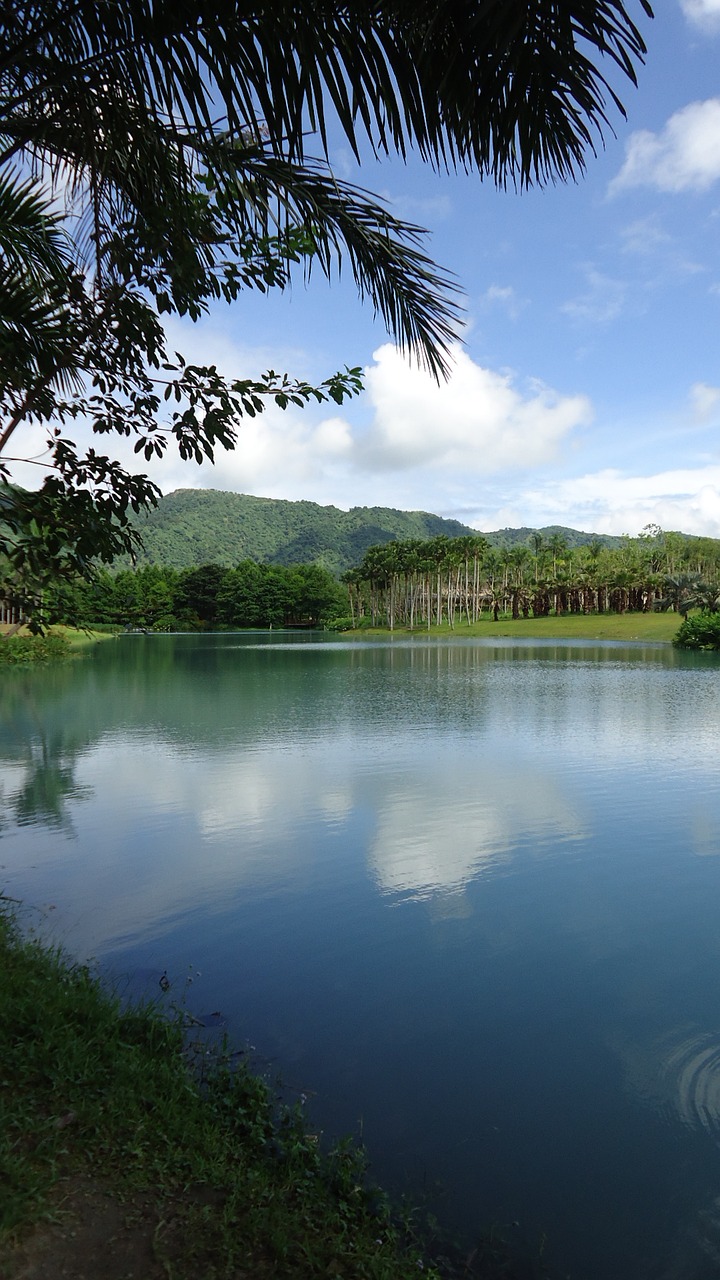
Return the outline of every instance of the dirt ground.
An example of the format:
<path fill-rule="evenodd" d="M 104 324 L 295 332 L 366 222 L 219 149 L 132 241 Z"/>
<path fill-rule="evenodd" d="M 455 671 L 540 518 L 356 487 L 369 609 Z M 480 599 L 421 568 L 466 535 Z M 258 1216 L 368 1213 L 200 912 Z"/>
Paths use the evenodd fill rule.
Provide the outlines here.
<path fill-rule="evenodd" d="M 118 1197 L 111 1186 L 81 1179 L 60 1181 L 53 1196 L 48 1220 L 39 1224 L 32 1232 L 0 1253 L 0 1280 L 167 1280 L 177 1274 L 173 1262 L 186 1255 L 185 1242 L 172 1201 L 159 1203 L 157 1197 L 142 1192 Z M 232 1280 L 253 1280 L 267 1273 L 266 1269 L 251 1265 L 248 1269 L 236 1270 Z M 199 1262 L 195 1280 L 207 1280 L 207 1269 Z"/>

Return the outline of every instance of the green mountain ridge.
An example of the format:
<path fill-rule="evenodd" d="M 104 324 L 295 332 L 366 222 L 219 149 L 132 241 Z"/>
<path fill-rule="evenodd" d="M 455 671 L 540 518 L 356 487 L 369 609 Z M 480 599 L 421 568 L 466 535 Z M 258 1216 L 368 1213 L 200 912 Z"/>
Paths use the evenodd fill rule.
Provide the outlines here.
<path fill-rule="evenodd" d="M 155 564 L 181 569 L 212 563 L 231 568 L 246 559 L 271 564 L 320 563 L 337 575 L 359 563 L 370 546 L 398 539 L 427 539 L 441 534 L 451 538 L 480 532 L 463 523 L 425 512 L 379 507 L 355 507 L 347 511 L 310 502 L 274 499 L 217 490 L 179 489 L 163 497 L 155 509 L 135 520 L 145 545 L 138 557 L 138 565 Z M 527 527 L 483 533 L 493 547 L 526 543 L 535 531 L 547 538 L 559 533 L 569 546 L 583 545 L 597 538 L 604 546 L 620 546 L 622 538 L 583 532 L 561 526 L 550 526 L 537 530 Z M 127 567 L 129 562 L 117 560 L 116 567 Z"/>

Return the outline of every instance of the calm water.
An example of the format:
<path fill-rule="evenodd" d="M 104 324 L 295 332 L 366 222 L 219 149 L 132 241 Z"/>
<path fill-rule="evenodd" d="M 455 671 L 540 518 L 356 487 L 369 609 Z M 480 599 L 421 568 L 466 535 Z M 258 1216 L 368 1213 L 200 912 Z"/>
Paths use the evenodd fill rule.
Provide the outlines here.
<path fill-rule="evenodd" d="M 164 969 L 195 1012 L 222 1011 L 235 1038 L 255 1044 L 261 1062 L 307 1096 L 311 1117 L 327 1134 L 362 1133 L 378 1177 L 396 1191 L 427 1194 L 447 1226 L 471 1243 L 476 1229 L 495 1221 L 530 1255 L 542 1245 L 555 1274 L 582 1280 L 710 1280 L 720 1267 L 720 662 L 655 646 L 407 641 L 366 643 L 248 633 L 242 636 L 122 638 L 99 646 L 84 660 L 45 671 L 5 673 L 0 682 L 0 889 L 40 908 L 35 918 L 80 956 L 95 955 L 108 972 L 154 988 Z"/>

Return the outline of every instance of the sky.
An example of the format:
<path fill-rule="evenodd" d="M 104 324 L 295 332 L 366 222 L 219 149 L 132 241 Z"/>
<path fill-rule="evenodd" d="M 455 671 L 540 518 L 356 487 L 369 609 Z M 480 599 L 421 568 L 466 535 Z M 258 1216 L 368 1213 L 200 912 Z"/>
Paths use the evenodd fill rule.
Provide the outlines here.
<path fill-rule="evenodd" d="M 482 529 L 557 524 L 594 532 L 637 535 L 647 524 L 720 538 L 720 0 L 657 0 L 655 21 L 647 20 L 637 0 L 626 2 L 649 47 L 636 89 L 628 82 L 620 88 L 628 119 L 610 108 L 611 130 L 577 182 L 523 192 L 499 191 L 476 175 L 436 174 L 416 158 L 364 163 L 359 173 L 340 134 L 330 152 L 335 172 L 383 197 L 395 214 L 429 229 L 426 252 L 459 283 L 464 319 L 447 384 L 440 385 L 404 359 L 349 279 L 297 281 L 290 292 L 244 296 L 193 326 L 173 320 L 168 326 L 170 344 L 194 362 L 212 362 L 230 376 L 248 376 L 272 367 L 317 382 L 347 365 L 365 368 L 365 392 L 345 405 L 270 411 L 241 427 L 237 449 L 200 468 L 169 457 L 150 473 L 166 493 L 177 488 L 211 488 L 347 507 L 379 505 L 432 512 Z"/>

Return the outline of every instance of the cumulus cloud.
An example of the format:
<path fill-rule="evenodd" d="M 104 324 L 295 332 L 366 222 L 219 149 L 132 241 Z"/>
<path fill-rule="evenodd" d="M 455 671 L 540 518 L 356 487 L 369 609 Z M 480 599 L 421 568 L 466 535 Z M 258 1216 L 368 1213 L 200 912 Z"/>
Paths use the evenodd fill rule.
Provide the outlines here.
<path fill-rule="evenodd" d="M 688 21 L 706 30 L 720 29 L 720 0 L 680 0 L 682 10 Z"/>
<path fill-rule="evenodd" d="M 148 469 L 165 492 L 182 487 L 212 488 L 344 507 L 378 505 L 433 512 L 486 530 L 510 526 L 560 524 L 601 532 L 635 534 L 649 523 L 720 538 L 720 465 L 631 475 L 614 468 L 566 479 L 575 434 L 592 420 L 592 405 L 583 394 L 567 395 L 540 382 L 522 381 L 508 372 L 484 368 L 459 346 L 453 351 L 451 377 L 441 385 L 407 362 L 390 343 L 378 348 L 366 373 L 366 395 L 341 407 L 319 406 L 283 412 L 275 407 L 242 425 L 236 451 L 217 454 L 216 466 L 187 464 L 172 456 Z M 230 374 L 267 367 L 266 354 L 238 347 L 220 330 L 216 336 L 209 330 L 197 334 L 192 355 L 196 360 L 214 356 L 218 365 Z M 688 390 L 687 425 L 709 423 L 720 410 L 720 386 L 698 381 Z M 18 453 L 42 453 L 44 431 L 28 427 L 18 442 Z M 116 455 L 134 471 L 139 466 L 129 443 L 118 439 Z M 43 472 L 27 466 L 15 477 L 25 483 L 37 483 Z M 289 359 L 288 367 L 307 368 L 306 361 Z"/>
<path fill-rule="evenodd" d="M 592 417 L 590 401 L 583 395 L 563 396 L 537 381 L 520 391 L 509 374 L 495 372 L 477 364 L 458 345 L 453 352 L 450 380 L 440 386 L 427 374 L 407 362 L 394 346 L 386 344 L 374 353 L 374 364 L 366 371 L 368 394 L 375 415 L 371 428 L 357 443 L 357 460 L 364 469 L 382 471 L 424 467 L 459 470 L 483 476 L 505 468 L 519 469 L 544 463 L 553 458 L 562 440 L 575 428 L 588 423 Z"/>
<path fill-rule="evenodd" d="M 714 98 L 692 103 L 673 114 L 659 134 L 644 130 L 634 132 L 626 144 L 624 165 L 610 186 L 610 193 L 633 187 L 648 186 L 664 192 L 706 191 L 720 178 L 720 99 Z"/>
<path fill-rule="evenodd" d="M 349 405 L 347 418 L 343 411 L 323 416 L 323 408 L 282 412 L 272 406 L 264 414 L 243 423 L 235 453 L 217 455 L 216 466 L 197 468 L 169 458 L 154 470 L 165 491 L 179 486 L 216 487 L 272 497 L 310 500 L 342 506 L 375 504 L 436 510 L 451 501 L 460 476 L 462 485 L 504 470 L 516 471 L 553 461 L 570 433 L 591 420 L 592 408 L 586 395 L 563 395 L 536 380 L 520 387 L 509 373 L 495 372 L 474 362 L 458 345 L 453 351 L 451 377 L 439 386 L 429 375 L 407 361 L 392 344 L 385 344 L 374 353 L 373 362 L 366 370 L 366 391 L 362 401 Z"/>

